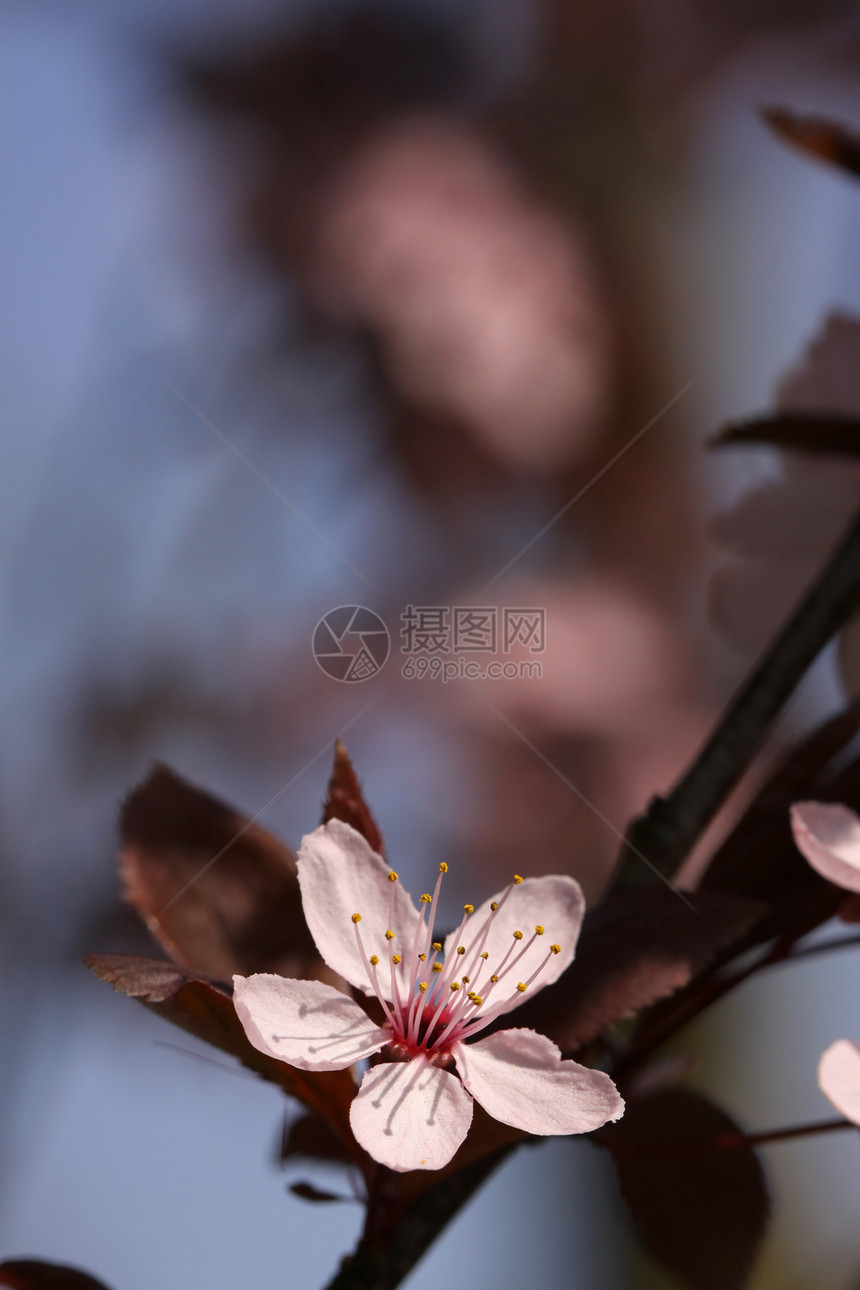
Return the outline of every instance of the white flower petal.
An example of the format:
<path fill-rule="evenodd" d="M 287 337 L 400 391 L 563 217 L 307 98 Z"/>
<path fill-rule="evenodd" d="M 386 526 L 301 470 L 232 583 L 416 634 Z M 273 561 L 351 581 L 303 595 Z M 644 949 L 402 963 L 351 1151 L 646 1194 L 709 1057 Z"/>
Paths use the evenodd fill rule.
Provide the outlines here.
<path fill-rule="evenodd" d="M 584 896 L 578 883 L 569 876 L 552 875 L 527 879 L 516 885 L 502 904 L 503 892 L 492 899 L 502 906 L 493 920 L 483 947 L 488 957 L 480 972 L 471 970 L 472 988 L 483 995 L 487 988 L 488 974 L 495 972 L 513 946 L 513 951 L 507 961 L 509 966 L 533 936 L 537 925 L 544 929 L 513 969 L 489 994 L 484 1010 L 499 1014 L 510 1010 L 545 986 L 555 981 L 573 960 L 585 907 Z M 470 916 L 461 942 L 466 948 L 464 962 L 469 962 L 471 945 L 482 940 L 482 931 L 491 913 L 491 901 L 487 901 Z M 525 982 L 548 957 L 549 961 L 525 994 L 517 992 L 517 982 Z M 455 932 L 446 939 L 444 948 L 446 957 L 456 953 L 458 944 Z M 550 953 L 551 944 L 559 944 L 562 950 L 554 956 Z M 523 932 L 523 939 L 515 944 L 514 930 Z"/>
<path fill-rule="evenodd" d="M 256 974 L 250 977 L 234 976 L 234 1005 L 249 1041 L 261 1052 L 301 1069 L 316 1070 L 342 1069 L 378 1051 L 390 1038 L 390 1032 L 377 1026 L 352 999 L 323 983 L 311 980 L 289 980 L 273 974 Z"/>
<path fill-rule="evenodd" d="M 513 1029 L 497 1033 L 473 1044 L 459 1044 L 455 1050 L 457 1067 L 466 1088 L 494 1119 L 532 1134 L 551 1135 L 589 1132 L 623 1115 L 624 1103 L 611 1079 L 603 1072 L 587 1068 L 571 1060 L 562 1060 L 559 1049 L 546 1037 L 528 1029 Z"/>
<path fill-rule="evenodd" d="M 847 890 L 860 892 L 860 817 L 844 805 L 809 801 L 794 804 L 791 808 L 791 824 L 795 842 L 801 852 L 816 871 L 829 881 Z"/>
<path fill-rule="evenodd" d="M 368 1070 L 350 1110 L 350 1121 L 356 1139 L 375 1160 L 398 1173 L 419 1169 L 438 1169 L 448 1163 L 467 1134 L 472 1119 L 473 1103 L 457 1077 L 420 1057 L 405 1063 L 383 1063 Z"/>
<path fill-rule="evenodd" d="M 387 991 L 389 983 L 388 963 L 392 953 L 410 948 L 419 914 L 401 883 L 388 881 L 389 867 L 356 830 L 339 820 L 333 820 L 304 837 L 298 858 L 298 874 L 305 917 L 317 947 L 328 965 L 353 985 L 369 994 L 373 993 L 366 964 L 359 952 L 352 915 L 359 912 L 361 919 L 358 928 L 366 955 L 377 954 L 381 961 L 379 975 L 381 991 Z M 385 940 L 385 931 L 390 928 L 396 933 L 393 942 Z"/>
<path fill-rule="evenodd" d="M 818 1070 L 819 1086 L 837 1110 L 853 1123 L 860 1125 L 860 1046 L 848 1040 L 839 1040 L 830 1046 L 821 1057 Z"/>

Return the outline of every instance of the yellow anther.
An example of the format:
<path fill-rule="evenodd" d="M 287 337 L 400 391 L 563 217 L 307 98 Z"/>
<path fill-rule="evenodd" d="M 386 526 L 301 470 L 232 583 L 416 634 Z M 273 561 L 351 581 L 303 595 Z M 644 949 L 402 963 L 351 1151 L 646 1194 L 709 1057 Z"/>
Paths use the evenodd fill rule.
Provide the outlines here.
<path fill-rule="evenodd" d="M 470 996 L 471 1002 L 477 1007 L 481 1006 L 483 1001 L 482 997 L 475 993 L 473 993 Z"/>
<path fill-rule="evenodd" d="M 523 882 L 523 878 L 519 875 L 515 874 L 513 878 L 514 884 L 518 885 Z"/>
<path fill-rule="evenodd" d="M 420 897 L 420 903 L 427 904 L 431 903 L 432 899 L 431 895 L 428 893 L 423 893 Z"/>
<path fill-rule="evenodd" d="M 440 873 L 447 873 L 448 869 L 448 864 L 445 862 L 440 862 L 439 869 Z"/>
<path fill-rule="evenodd" d="M 393 954 L 391 960 L 394 965 L 399 965 L 401 961 L 401 956 L 398 954 Z"/>
<path fill-rule="evenodd" d="M 485 951 L 483 952 L 482 952 L 480 956 L 482 960 L 488 960 L 489 956 L 489 952 Z"/>
<path fill-rule="evenodd" d="M 426 953 L 422 953 L 418 955 L 418 957 L 421 962 L 426 961 Z"/>
<path fill-rule="evenodd" d="M 541 925 L 535 925 L 535 932 L 538 936 L 542 936 L 545 932 L 545 928 Z"/>
<path fill-rule="evenodd" d="M 377 966 L 379 962 L 378 956 L 374 954 L 374 955 L 370 956 L 369 961 L 372 966 Z"/>
<path fill-rule="evenodd" d="M 464 909 L 465 913 L 469 915 L 474 912 L 474 906 L 471 904 L 465 904 Z"/>
<path fill-rule="evenodd" d="M 470 982 L 470 977 L 466 975 L 463 975 L 461 979 L 462 983 L 465 984 L 469 984 Z"/>
<path fill-rule="evenodd" d="M 490 907 L 493 912 L 497 911 L 498 907 L 498 902 L 494 901 L 492 901 Z"/>
<path fill-rule="evenodd" d="M 452 992 L 456 992 L 460 990 L 460 984 L 456 981 L 451 982 L 449 987 Z"/>
<path fill-rule="evenodd" d="M 461 956 L 465 954 L 466 951 L 464 946 L 459 946 L 457 949 L 457 954 Z"/>
<path fill-rule="evenodd" d="M 432 967 L 432 971 L 437 974 L 442 972 L 443 968 L 442 964 L 434 963 Z"/>
<path fill-rule="evenodd" d="M 353 923 L 356 924 L 361 921 L 361 914 L 356 912 L 352 914 L 351 918 Z"/>
<path fill-rule="evenodd" d="M 385 933 L 385 938 L 390 941 L 394 939 L 394 933 L 391 929 L 387 929 Z"/>
<path fill-rule="evenodd" d="M 428 982 L 420 982 L 418 985 L 419 992 L 423 993 L 427 991 L 428 986 Z"/>
<path fill-rule="evenodd" d="M 441 952 L 442 948 L 442 944 L 439 942 L 432 942 L 432 948 L 436 953 Z"/>
<path fill-rule="evenodd" d="M 392 883 L 396 882 L 398 879 L 398 875 L 395 871 L 391 870 L 388 873 L 388 881 Z"/>
<path fill-rule="evenodd" d="M 499 979 L 498 975 L 495 974 L 491 975 L 490 980 L 492 983 L 496 983 L 500 980 Z"/>
<path fill-rule="evenodd" d="M 527 987 L 526 983 L 520 981 L 517 985 L 517 990 L 522 993 L 526 992 Z"/>
<path fill-rule="evenodd" d="M 516 940 L 523 940 L 523 932 L 520 930 L 515 930 L 513 933 L 513 938 Z"/>
<path fill-rule="evenodd" d="M 561 946 L 557 944 L 552 944 L 550 947 L 551 953 L 555 955 L 559 954 L 561 951 Z"/>

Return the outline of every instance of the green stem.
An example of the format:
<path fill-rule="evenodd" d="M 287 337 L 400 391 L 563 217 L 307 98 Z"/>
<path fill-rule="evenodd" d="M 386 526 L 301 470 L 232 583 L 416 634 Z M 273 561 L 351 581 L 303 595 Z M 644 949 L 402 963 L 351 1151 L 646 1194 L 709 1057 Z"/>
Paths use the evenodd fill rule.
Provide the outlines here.
<path fill-rule="evenodd" d="M 754 758 L 778 713 L 822 648 L 860 607 L 860 515 L 853 522 L 822 573 L 738 693 L 692 765 L 668 796 L 653 798 L 646 813 L 632 821 L 622 852 L 621 881 L 646 877 L 634 852 L 641 851 L 661 873 L 671 875 L 685 858 Z"/>

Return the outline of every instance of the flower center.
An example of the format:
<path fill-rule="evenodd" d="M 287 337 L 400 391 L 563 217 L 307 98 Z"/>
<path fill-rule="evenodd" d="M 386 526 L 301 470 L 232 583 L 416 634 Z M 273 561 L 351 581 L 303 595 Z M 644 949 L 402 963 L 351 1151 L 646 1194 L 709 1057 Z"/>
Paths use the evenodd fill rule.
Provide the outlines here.
<path fill-rule="evenodd" d="M 387 875 L 392 886 L 387 929 L 380 946 L 365 946 L 360 930 L 361 913 L 351 915 L 357 943 L 373 992 L 381 1004 L 393 1036 L 390 1046 L 397 1056 L 426 1055 L 438 1064 L 448 1063 L 451 1047 L 477 1033 L 508 1008 L 513 999 L 524 994 L 562 947 L 553 943 L 525 980 L 520 980 L 517 968 L 538 940 L 546 934 L 541 923 L 529 931 L 513 928 L 509 947 L 500 955 L 495 950 L 493 960 L 485 947 L 512 891 L 524 880 L 517 874 L 498 900 L 491 903 L 489 912 L 475 920 L 473 905 L 465 904 L 462 921 L 450 941 L 456 949 L 444 958 L 442 942 L 433 939 L 435 916 L 442 880 L 449 867 L 442 862 L 433 894 L 425 893 L 420 897 L 420 919 L 407 945 L 391 927 L 394 885 L 399 877 L 393 870 Z"/>

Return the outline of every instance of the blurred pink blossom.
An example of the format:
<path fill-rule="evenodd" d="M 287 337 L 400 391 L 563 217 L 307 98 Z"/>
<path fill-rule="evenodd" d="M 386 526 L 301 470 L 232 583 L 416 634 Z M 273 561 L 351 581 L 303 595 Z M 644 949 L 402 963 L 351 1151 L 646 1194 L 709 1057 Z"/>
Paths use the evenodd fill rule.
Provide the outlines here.
<path fill-rule="evenodd" d="M 495 149 L 475 131 L 442 118 L 417 118 L 386 127 L 363 146 L 330 184 L 317 227 L 311 290 L 320 306 L 353 324 L 370 330 L 380 339 L 388 375 L 417 405 L 463 424 L 507 465 L 545 471 L 589 451 L 604 415 L 607 386 L 607 330 L 588 257 L 575 230 L 538 203 Z"/>
<path fill-rule="evenodd" d="M 806 859 L 821 876 L 838 886 L 853 892 L 860 892 L 860 816 L 843 804 L 809 801 L 794 804 L 791 809 L 791 824 L 795 843 Z"/>
<path fill-rule="evenodd" d="M 542 606 L 545 610 L 546 642 L 544 651 L 533 655 L 527 646 L 513 645 L 505 660 L 540 664 L 540 676 L 527 674 L 481 687 L 465 687 L 481 712 L 487 695 L 497 694 L 511 718 L 520 717 L 554 731 L 630 737 L 641 730 L 651 732 L 660 710 L 676 706 L 685 681 L 674 627 L 638 592 L 606 576 L 589 575 L 563 583 L 533 583 L 523 590 L 510 593 L 510 601 Z"/>

